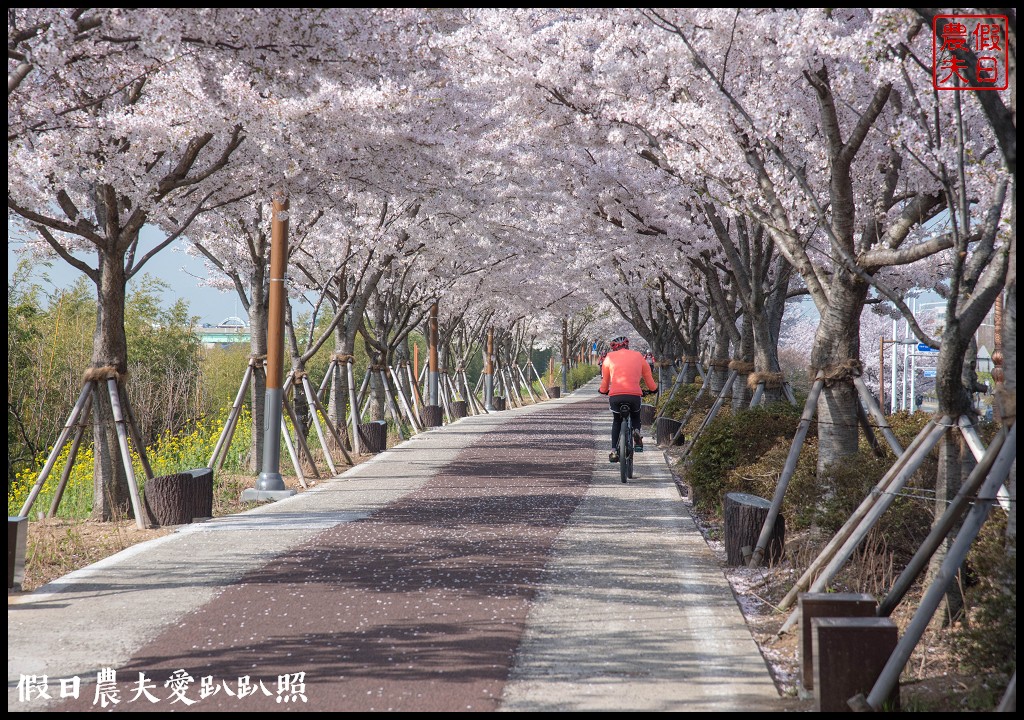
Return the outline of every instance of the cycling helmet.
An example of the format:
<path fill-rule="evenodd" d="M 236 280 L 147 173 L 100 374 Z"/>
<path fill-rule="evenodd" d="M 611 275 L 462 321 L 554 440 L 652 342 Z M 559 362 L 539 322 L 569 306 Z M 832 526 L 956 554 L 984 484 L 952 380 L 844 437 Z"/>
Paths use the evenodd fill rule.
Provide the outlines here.
<path fill-rule="evenodd" d="M 624 336 L 618 336 L 609 341 L 610 346 L 612 351 L 623 349 L 629 347 L 629 339 Z"/>

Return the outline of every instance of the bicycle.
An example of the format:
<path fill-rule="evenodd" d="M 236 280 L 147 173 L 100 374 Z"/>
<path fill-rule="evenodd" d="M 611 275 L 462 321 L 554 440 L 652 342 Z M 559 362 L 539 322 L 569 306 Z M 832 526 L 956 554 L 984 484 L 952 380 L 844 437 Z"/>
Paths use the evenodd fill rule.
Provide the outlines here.
<path fill-rule="evenodd" d="M 622 418 L 618 442 L 618 449 L 620 472 L 620 479 L 621 483 L 627 483 L 627 479 L 633 478 L 633 468 L 634 440 L 630 405 L 626 403 L 621 403 L 617 412 Z M 647 390 L 642 390 L 642 398 L 654 393 Z"/>
<path fill-rule="evenodd" d="M 622 417 L 618 442 L 618 449 L 620 473 L 620 479 L 622 483 L 627 483 L 627 479 L 633 477 L 633 461 L 634 443 L 631 416 L 631 409 L 628 403 L 623 403 L 618 407 L 618 412 Z"/>

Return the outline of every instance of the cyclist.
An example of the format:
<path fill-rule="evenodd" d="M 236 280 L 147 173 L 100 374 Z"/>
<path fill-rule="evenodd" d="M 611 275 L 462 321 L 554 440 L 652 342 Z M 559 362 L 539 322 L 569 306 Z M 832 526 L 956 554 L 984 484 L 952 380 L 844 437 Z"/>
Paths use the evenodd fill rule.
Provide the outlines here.
<path fill-rule="evenodd" d="M 640 384 L 641 378 L 650 392 L 657 391 L 658 387 L 654 380 L 650 366 L 642 353 L 629 349 L 629 339 L 624 336 L 618 336 L 610 341 L 611 352 L 606 355 L 602 364 L 602 380 L 599 393 L 609 395 L 609 404 L 613 413 L 612 442 L 612 449 L 608 460 L 613 463 L 619 462 L 618 447 L 618 436 L 621 428 L 622 418 L 617 411 L 620 405 L 626 402 L 630 407 L 630 414 L 634 431 L 634 445 L 637 452 L 643 451 L 640 418 L 641 400 L 643 393 Z"/>

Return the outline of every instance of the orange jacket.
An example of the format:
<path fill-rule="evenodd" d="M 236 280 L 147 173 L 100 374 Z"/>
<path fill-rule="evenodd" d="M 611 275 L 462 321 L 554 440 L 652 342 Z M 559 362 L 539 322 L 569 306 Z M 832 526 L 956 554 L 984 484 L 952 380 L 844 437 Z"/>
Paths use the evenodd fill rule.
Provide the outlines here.
<path fill-rule="evenodd" d="M 640 382 L 642 378 L 648 390 L 657 391 L 657 385 L 653 378 L 650 366 L 640 352 L 628 349 L 620 349 L 607 354 L 602 365 L 602 380 L 599 392 L 612 396 L 623 395 L 642 396 Z"/>

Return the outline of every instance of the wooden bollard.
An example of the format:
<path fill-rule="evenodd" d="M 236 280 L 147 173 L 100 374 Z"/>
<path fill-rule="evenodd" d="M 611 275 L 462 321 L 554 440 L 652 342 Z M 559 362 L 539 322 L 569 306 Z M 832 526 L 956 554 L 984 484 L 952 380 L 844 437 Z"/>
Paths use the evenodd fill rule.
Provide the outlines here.
<path fill-rule="evenodd" d="M 640 419 L 642 427 L 648 427 L 653 424 L 656 416 L 656 408 L 654 405 L 646 404 L 642 404 L 640 410 Z"/>
<path fill-rule="evenodd" d="M 453 419 L 460 419 L 468 416 L 468 405 L 467 401 L 462 400 L 458 401 L 453 401 L 451 409 Z"/>
<path fill-rule="evenodd" d="M 506 399 L 502 397 L 495 396 L 492 400 L 492 406 L 494 410 L 502 411 L 506 410 Z"/>
<path fill-rule="evenodd" d="M 423 407 L 422 415 L 423 417 L 423 423 L 425 427 L 439 427 L 443 425 L 443 409 L 441 406 L 433 405 L 427 405 Z"/>
<path fill-rule="evenodd" d="M 379 420 L 359 425 L 360 438 L 363 445 L 363 450 L 367 453 L 373 454 L 382 452 L 386 449 L 387 443 L 387 426 L 385 421 Z"/>
<path fill-rule="evenodd" d="M 816 593 L 800 593 L 798 597 L 798 606 L 801 620 L 800 625 L 799 651 L 801 688 L 806 692 L 814 691 L 814 656 L 812 630 L 812 622 L 819 618 L 856 618 L 874 617 L 876 613 L 877 603 L 872 595 L 864 593 Z"/>
<path fill-rule="evenodd" d="M 546 388 L 548 394 L 551 399 L 559 399 L 561 390 L 560 386 L 549 386 Z"/>
<path fill-rule="evenodd" d="M 812 644 L 814 648 L 814 685 L 817 712 L 853 712 L 848 701 L 855 696 L 869 693 L 896 647 L 898 640 L 898 628 L 890 618 L 868 617 L 846 618 L 819 618 L 812 620 Z M 899 689 L 897 684 L 884 707 L 888 711 L 899 711 Z"/>
<path fill-rule="evenodd" d="M 680 421 L 665 417 L 657 419 L 656 428 L 656 439 L 658 445 L 664 447 L 669 445 L 681 425 Z M 681 432 L 674 443 L 681 446 L 685 441 L 685 437 Z"/>
<path fill-rule="evenodd" d="M 199 518 L 210 518 L 213 514 L 213 472 L 209 467 L 171 475 L 155 477 L 146 482 L 144 490 L 144 506 L 146 511 L 156 524 L 163 526 L 187 524 Z"/>
<path fill-rule="evenodd" d="M 756 545 L 771 505 L 769 501 L 756 496 L 744 493 L 727 493 L 723 501 L 723 510 L 725 543 L 728 565 L 733 566 L 747 565 L 750 553 Z M 783 558 L 785 542 L 785 524 L 783 516 L 779 514 L 774 524 L 765 553 L 765 559 L 768 564 L 776 563 Z"/>

